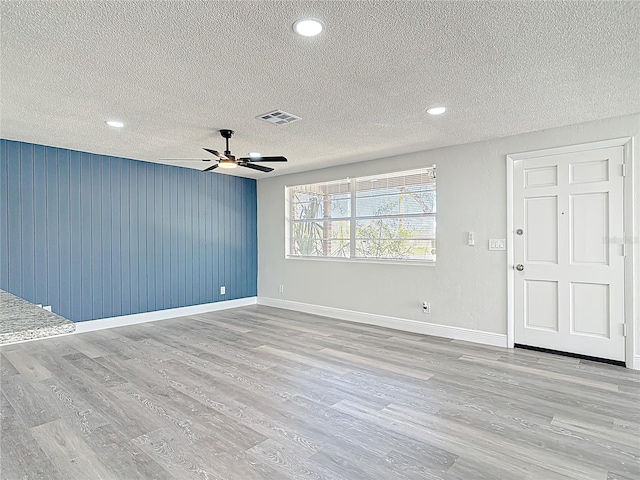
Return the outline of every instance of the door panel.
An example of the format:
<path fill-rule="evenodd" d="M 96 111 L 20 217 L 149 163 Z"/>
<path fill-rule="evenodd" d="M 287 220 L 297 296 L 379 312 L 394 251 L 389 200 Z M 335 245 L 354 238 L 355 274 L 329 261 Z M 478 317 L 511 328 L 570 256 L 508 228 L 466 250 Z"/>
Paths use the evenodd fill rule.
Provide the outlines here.
<path fill-rule="evenodd" d="M 610 338 L 610 311 L 609 306 L 610 300 L 609 289 L 609 285 L 605 284 L 597 284 L 573 282 L 571 285 L 571 333 L 577 334 L 597 336 L 608 339 Z"/>
<path fill-rule="evenodd" d="M 541 197 L 525 198 L 525 214 L 524 223 L 525 229 L 528 233 L 525 238 L 526 244 L 526 262 L 547 263 L 557 263 L 558 254 L 557 229 L 558 222 L 557 215 L 557 197 L 553 196 Z"/>
<path fill-rule="evenodd" d="M 570 196 L 570 205 L 569 214 L 570 222 L 569 229 L 571 237 L 571 264 L 594 264 L 609 265 L 608 257 L 609 219 L 608 192 L 598 192 L 594 193 L 584 193 Z"/>
<path fill-rule="evenodd" d="M 589 183 L 607 181 L 609 178 L 608 174 L 609 170 L 609 163 L 608 159 L 603 159 L 598 161 L 576 162 L 570 165 L 570 184 Z"/>
<path fill-rule="evenodd" d="M 524 173 L 524 184 L 525 188 L 531 188 L 547 186 L 557 186 L 557 166 L 549 166 L 547 167 L 534 168 L 526 169 Z"/>
<path fill-rule="evenodd" d="M 534 328 L 554 331 L 558 331 L 558 283 L 554 281 L 532 280 L 525 280 L 525 324 L 527 328 Z"/>
<path fill-rule="evenodd" d="M 515 343 L 617 360 L 624 360 L 625 344 L 623 333 L 624 313 L 624 260 L 620 246 L 609 239 L 623 237 L 623 179 L 622 175 L 623 151 L 622 146 L 515 161 L 514 166 L 514 229 L 522 229 L 521 236 L 514 232 L 514 258 L 516 264 L 522 264 L 524 270 L 515 272 Z"/>

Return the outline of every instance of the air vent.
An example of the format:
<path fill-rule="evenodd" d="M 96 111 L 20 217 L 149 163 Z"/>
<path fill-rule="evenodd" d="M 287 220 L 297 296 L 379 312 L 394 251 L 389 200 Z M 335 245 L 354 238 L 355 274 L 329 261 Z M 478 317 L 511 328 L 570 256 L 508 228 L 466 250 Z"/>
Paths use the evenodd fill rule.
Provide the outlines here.
<path fill-rule="evenodd" d="M 274 124 L 278 125 L 282 125 L 292 123 L 296 121 L 301 120 L 301 117 L 285 112 L 281 110 L 275 110 L 255 117 L 261 120 Z"/>

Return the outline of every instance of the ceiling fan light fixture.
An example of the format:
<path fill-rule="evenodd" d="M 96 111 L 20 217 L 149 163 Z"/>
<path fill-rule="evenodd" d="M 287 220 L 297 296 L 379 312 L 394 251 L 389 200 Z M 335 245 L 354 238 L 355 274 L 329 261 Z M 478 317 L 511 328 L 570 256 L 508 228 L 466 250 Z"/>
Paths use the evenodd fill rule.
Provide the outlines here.
<path fill-rule="evenodd" d="M 219 161 L 218 165 L 220 168 L 231 169 L 236 168 L 237 166 L 236 162 L 233 160 L 225 160 L 223 159 Z"/>
<path fill-rule="evenodd" d="M 446 107 L 440 106 L 436 106 L 438 107 L 432 107 L 428 109 L 427 108 L 427 113 L 431 115 L 438 115 L 442 114 L 446 111 Z"/>
<path fill-rule="evenodd" d="M 324 29 L 324 24 L 319 20 L 312 18 L 297 20 L 293 25 L 294 32 L 302 36 L 308 37 L 312 37 L 317 35 L 321 33 Z"/>

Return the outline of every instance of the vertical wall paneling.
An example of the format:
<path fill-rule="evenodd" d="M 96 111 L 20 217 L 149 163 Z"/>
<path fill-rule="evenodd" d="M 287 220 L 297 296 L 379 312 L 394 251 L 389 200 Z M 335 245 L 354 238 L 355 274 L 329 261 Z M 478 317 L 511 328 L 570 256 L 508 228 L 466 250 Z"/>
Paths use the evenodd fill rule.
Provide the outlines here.
<path fill-rule="evenodd" d="M 235 247 L 236 255 L 236 270 L 234 270 L 235 276 L 235 283 L 239 294 L 243 294 L 245 290 L 244 286 L 240 277 L 244 268 L 242 250 L 244 242 L 244 226 L 242 221 L 236 221 L 236 228 L 239 238 Z M 245 205 L 245 200 L 243 194 L 244 192 L 243 183 L 236 181 L 236 185 L 235 189 L 236 193 L 236 197 L 238 200 L 238 206 L 242 212 L 244 211 Z"/>
<path fill-rule="evenodd" d="M 108 157 L 99 157 L 102 176 L 102 186 L 100 203 L 101 207 L 101 235 L 102 279 L 102 305 L 108 304 L 112 298 L 112 288 L 113 284 L 112 269 L 113 235 L 111 222 L 112 213 L 114 209 L 112 202 L 113 195 L 110 163 L 111 159 Z"/>
<path fill-rule="evenodd" d="M 152 300 L 154 309 L 160 308 L 157 306 L 162 304 L 162 290 L 163 274 L 162 251 L 163 246 L 162 239 L 163 216 L 162 189 L 162 174 L 163 168 L 153 170 L 153 186 L 152 191 L 148 198 L 148 202 L 151 202 L 147 209 L 153 214 L 153 235 L 154 249 L 153 256 L 148 262 L 149 269 L 147 275 L 153 279 L 153 285 L 149 290 L 154 293 Z"/>
<path fill-rule="evenodd" d="M 170 178 L 170 174 L 173 169 L 169 167 L 162 167 L 162 219 L 162 242 L 163 246 L 162 253 L 162 279 L 160 287 L 161 298 L 173 300 L 171 288 L 172 286 L 171 269 L 171 215 Z"/>
<path fill-rule="evenodd" d="M 224 233 L 219 231 L 218 225 L 222 224 L 224 220 L 223 216 L 225 209 L 223 202 L 224 188 L 224 181 L 218 184 L 215 192 L 217 209 L 217 221 L 214 225 L 213 238 L 216 245 L 217 258 L 219 259 L 216 280 L 215 289 L 216 297 L 220 300 L 219 291 L 219 286 L 223 285 L 224 279 L 225 252 L 222 244 L 224 240 L 222 236 Z"/>
<path fill-rule="evenodd" d="M 231 257 L 232 243 L 233 239 L 231 233 L 231 229 L 225 229 L 223 246 L 225 251 L 224 262 L 223 284 L 227 287 L 229 293 L 225 295 L 225 299 L 233 291 L 231 287 L 229 279 L 230 275 Z M 224 217 L 224 223 L 230 225 L 232 221 L 231 210 L 231 196 L 232 198 L 231 184 L 232 178 L 228 176 L 229 177 L 225 177 L 224 186 L 224 194 L 223 201 L 225 206 Z"/>
<path fill-rule="evenodd" d="M 179 275 L 178 268 L 179 260 L 178 237 L 178 220 L 179 216 L 178 211 L 180 205 L 179 201 L 178 182 L 174 182 L 170 176 L 169 181 L 169 192 L 170 204 L 169 208 L 170 214 L 170 243 L 172 247 L 170 252 L 170 269 L 169 273 L 170 277 L 171 293 L 171 303 L 179 305 Z"/>
<path fill-rule="evenodd" d="M 81 156 L 80 152 L 74 151 L 69 151 L 69 204 L 70 244 L 71 248 L 70 255 L 70 280 L 69 291 L 71 302 L 69 316 L 63 315 L 68 318 L 83 318 L 82 303 L 82 291 L 79 289 L 83 279 L 82 262 L 81 191 L 81 184 L 82 180 L 81 171 Z M 36 299 L 31 299 L 24 297 L 28 300 L 34 301 Z"/>
<path fill-rule="evenodd" d="M 121 315 L 127 315 L 133 313 L 132 302 L 132 294 L 131 277 L 132 273 L 131 244 L 131 224 L 132 222 L 130 214 L 131 205 L 130 184 L 134 180 L 131 176 L 131 167 L 136 163 L 123 160 L 119 161 L 120 166 L 118 180 L 120 187 L 121 200 L 120 219 L 120 238 L 121 260 L 120 264 L 121 268 L 120 277 L 122 287 L 121 304 Z"/>
<path fill-rule="evenodd" d="M 194 229 L 193 215 L 194 215 L 196 201 L 194 199 L 193 178 L 185 178 L 185 184 L 188 188 L 185 192 L 185 254 L 186 259 L 185 266 L 186 273 L 185 278 L 185 303 L 190 304 L 194 302 L 193 288 L 194 284 L 194 278 L 196 271 L 196 267 L 193 262 L 193 258 L 194 246 L 193 237 L 196 233 Z M 185 177 L 187 176 L 185 171 Z"/>
<path fill-rule="evenodd" d="M 58 218 L 58 228 L 59 244 L 58 255 L 59 276 L 58 280 L 59 284 L 59 305 L 56 310 L 63 316 L 67 318 L 70 316 L 71 308 L 70 285 L 71 287 L 71 264 L 72 260 L 71 251 L 70 199 L 70 159 L 68 150 L 60 149 L 57 156 L 58 169 L 57 173 L 58 181 L 58 196 L 57 200 Z"/>
<path fill-rule="evenodd" d="M 237 232 L 241 231 L 241 227 L 242 219 L 240 217 L 241 213 L 242 201 L 238 187 L 239 183 L 239 177 L 234 177 L 232 183 L 232 197 L 233 211 L 231 215 L 231 220 L 233 227 L 233 232 Z M 232 260 L 230 272 L 232 288 L 232 295 L 237 295 L 239 291 L 239 286 L 237 282 L 237 272 L 240 268 L 238 250 L 240 246 L 238 243 L 240 235 L 234 235 L 231 241 L 232 253 Z"/>
<path fill-rule="evenodd" d="M 0 142 L 0 287 L 35 303 L 50 304 L 54 312 L 76 321 L 80 321 L 252 296 L 257 294 L 257 253 L 256 184 L 254 180 L 214 173 L 204 174 L 198 171 L 5 140 Z M 227 287 L 226 296 L 218 294 L 221 284 Z"/>
<path fill-rule="evenodd" d="M 122 198 L 122 185 L 120 175 L 121 163 L 120 159 L 111 158 L 108 166 L 110 182 L 110 187 L 107 191 L 107 196 L 103 195 L 103 199 L 104 205 L 109 207 L 110 213 L 110 222 L 108 226 L 111 239 L 110 250 L 111 256 L 110 289 L 111 297 L 110 301 L 113 311 L 113 316 L 118 316 L 122 314 L 122 301 L 121 262 L 117 261 L 122 257 L 121 226 Z"/>
<path fill-rule="evenodd" d="M 152 276 L 156 266 L 153 264 L 155 252 L 155 227 L 156 223 L 153 205 L 154 193 L 154 183 L 155 171 L 151 171 L 148 175 L 145 175 L 145 192 L 141 202 L 144 211 L 145 217 L 144 223 L 153 227 L 145 230 L 144 249 L 142 256 L 144 263 L 143 275 L 145 288 L 146 290 L 142 296 L 146 299 L 146 304 L 142 306 L 144 310 L 151 311 L 156 310 L 155 303 L 155 280 Z"/>
<path fill-rule="evenodd" d="M 92 277 L 92 316 L 95 318 L 103 318 L 102 305 L 102 274 L 103 270 L 102 247 L 103 241 L 101 216 L 102 217 L 101 199 L 102 191 L 102 172 L 100 166 L 100 157 L 96 155 L 90 155 L 89 158 L 92 198 L 90 214 L 90 228 L 91 232 L 90 251 L 90 257 Z"/>
<path fill-rule="evenodd" d="M 218 270 L 217 259 L 218 261 L 217 248 L 213 227 L 216 224 L 218 216 L 217 204 L 211 200 L 215 194 L 213 182 L 207 180 L 206 187 L 207 199 L 206 197 L 208 219 L 207 224 L 207 246 L 206 253 L 207 277 L 206 283 L 207 287 L 207 295 L 211 295 L 215 290 L 215 286 L 217 281 L 216 273 Z"/>
<path fill-rule="evenodd" d="M 244 183 L 240 183 L 239 187 L 241 203 L 241 228 L 240 239 L 245 238 L 247 233 L 247 229 L 246 216 L 248 208 L 246 192 L 246 187 Z M 242 251 L 242 246 L 239 246 L 241 250 L 240 251 L 240 271 L 244 271 L 247 267 L 247 259 L 248 255 L 244 255 Z M 238 275 L 237 280 L 238 284 L 240 285 L 245 289 L 245 285 L 242 285 L 241 277 Z M 243 290 L 243 294 L 246 290 Z"/>
<path fill-rule="evenodd" d="M 184 175 L 184 183 L 185 187 L 184 194 L 184 202 L 185 206 L 184 215 L 184 229 L 183 233 L 184 243 L 183 241 L 185 259 L 184 266 L 185 270 L 185 274 L 184 278 L 185 282 L 185 292 L 184 305 L 192 304 L 193 300 L 193 278 L 194 274 L 193 255 L 193 221 L 193 193 L 192 183 L 193 179 L 185 170 Z"/>
<path fill-rule="evenodd" d="M 206 197 L 205 179 L 207 175 L 203 174 L 195 177 L 196 185 L 195 189 L 198 193 L 196 208 L 195 222 L 198 228 L 197 234 L 195 237 L 195 246 L 194 257 L 202 260 L 204 253 L 203 245 L 206 241 L 206 222 L 203 214 Z M 197 273 L 194 280 L 194 288 L 195 302 L 200 304 L 205 295 L 203 286 L 204 280 L 204 267 L 200 261 L 196 266 Z"/>
<path fill-rule="evenodd" d="M 81 318 L 85 319 L 92 318 L 99 318 L 93 316 L 93 281 L 91 252 L 92 238 L 92 213 L 93 193 L 91 171 L 91 155 L 87 153 L 82 153 L 80 157 L 80 230 L 81 252 L 79 261 L 81 265 L 81 281 L 79 285 L 81 292 L 80 300 L 81 312 Z"/>
<path fill-rule="evenodd" d="M 250 250 L 251 260 L 248 270 L 251 271 L 258 271 L 258 244 L 257 240 L 258 234 L 258 227 L 257 223 L 248 222 L 250 226 L 250 232 L 247 236 L 248 239 L 256 239 L 252 240 L 254 244 Z M 246 200 L 251 206 L 248 216 L 257 218 L 257 186 L 255 182 L 248 185 L 250 192 L 250 194 Z M 253 287 L 257 292 L 257 284 Z M 284 249 L 284 246 L 280 247 Z"/>
<path fill-rule="evenodd" d="M 20 188 L 20 199 L 22 207 L 20 211 L 21 239 L 21 248 L 26 252 L 34 252 L 33 254 L 26 254 L 21 257 L 21 266 L 22 290 L 26 296 L 31 297 L 35 296 L 36 269 L 34 244 L 35 246 L 35 222 L 34 175 L 34 166 L 33 145 L 20 145 L 20 156 L 21 159 L 19 184 Z M 40 204 L 37 208 L 44 208 L 44 204 Z M 38 198 L 38 202 L 42 202 L 44 198 Z"/>
<path fill-rule="evenodd" d="M 39 268 L 40 274 L 46 278 L 47 295 L 45 304 L 50 305 L 54 311 L 60 311 L 60 250 L 59 245 L 60 241 L 59 232 L 59 182 L 58 159 L 58 149 L 50 147 L 45 147 L 45 170 L 44 181 L 46 185 L 46 200 L 45 204 L 46 228 L 45 234 L 46 240 L 46 264 Z"/>
<path fill-rule="evenodd" d="M 232 184 L 232 201 L 234 212 L 231 219 L 233 227 L 233 231 L 237 232 L 241 232 L 242 219 L 240 217 L 242 209 L 242 204 L 241 193 L 238 187 L 239 184 L 238 177 L 234 177 Z M 240 268 L 240 259 L 238 253 L 238 249 L 241 245 L 238 245 L 239 234 L 232 239 L 232 260 L 230 273 L 231 277 L 232 290 L 232 294 L 238 294 L 239 290 L 239 285 L 237 282 L 237 272 Z"/>
<path fill-rule="evenodd" d="M 12 161 L 8 161 L 7 202 L 6 206 L 8 218 L 8 228 L 3 234 L 9 249 L 8 262 L 8 276 L 6 280 L 6 284 L 10 290 L 22 290 L 22 239 L 21 212 L 19 208 L 10 207 L 14 205 L 20 205 L 21 199 L 20 179 L 21 161 L 16 162 Z M 7 159 L 17 158 L 20 159 L 20 145 L 9 141 L 7 148 Z M 33 256 L 33 252 L 26 253 Z"/>
<path fill-rule="evenodd" d="M 130 273 L 130 282 L 131 300 L 130 313 L 138 311 L 144 311 L 140 308 L 139 297 L 139 239 L 138 232 L 140 221 L 138 207 L 138 186 L 139 182 L 138 173 L 138 168 L 139 164 L 136 162 L 130 165 L 129 173 L 130 181 L 128 186 L 129 192 L 129 251 L 130 249 L 129 258 L 131 268 Z"/>
<path fill-rule="evenodd" d="M 34 248 L 35 260 L 35 296 L 39 299 L 37 303 L 48 304 L 47 277 L 46 273 L 48 248 L 47 247 L 47 185 L 46 176 L 48 173 L 45 156 L 45 147 L 36 144 L 33 148 L 33 194 L 35 209 L 34 222 L 35 244 L 41 248 Z M 28 148 L 22 148 L 22 155 L 28 155 Z M 30 192 L 21 192 L 21 197 L 29 196 Z M 23 241 L 23 255 L 27 254 L 25 245 Z"/>
<path fill-rule="evenodd" d="M 4 140 L 0 140 L 0 232 L 8 232 L 8 207 L 9 203 L 8 190 L 8 171 L 7 142 Z M 0 284 L 8 284 L 9 268 L 9 248 L 8 241 L 0 242 Z"/>
<path fill-rule="evenodd" d="M 226 244 L 225 233 L 219 230 L 218 226 L 226 221 L 225 215 L 226 209 L 225 201 L 226 187 L 226 177 L 219 186 L 218 196 L 219 206 L 219 222 L 216 226 L 216 231 L 215 233 L 218 244 L 220 262 L 218 280 L 216 287 L 216 292 L 219 298 L 221 298 L 219 292 L 219 286 L 224 285 L 225 283 L 225 269 L 228 262 L 228 255 L 226 249 Z"/>
<path fill-rule="evenodd" d="M 148 307 L 147 268 L 147 251 L 149 247 L 147 243 L 148 233 L 144 225 L 147 225 L 147 203 L 146 205 L 147 192 L 146 187 L 148 175 L 144 174 L 142 165 L 138 162 L 137 167 L 139 173 L 138 182 L 136 186 L 137 194 L 136 206 L 138 214 L 138 253 L 137 257 L 138 269 L 138 308 L 142 311 L 149 311 Z"/>
<path fill-rule="evenodd" d="M 176 277 L 178 280 L 178 306 L 182 306 L 185 305 L 185 289 L 186 275 L 183 269 L 186 261 L 186 257 L 184 253 L 184 246 L 185 240 L 182 234 L 185 230 L 184 191 L 185 191 L 184 180 L 184 173 L 182 170 L 177 174 L 180 180 L 176 186 L 177 192 L 176 216 L 177 222 L 176 226 L 177 232 L 177 239 L 176 248 L 178 252 L 178 260 L 175 267 Z"/>

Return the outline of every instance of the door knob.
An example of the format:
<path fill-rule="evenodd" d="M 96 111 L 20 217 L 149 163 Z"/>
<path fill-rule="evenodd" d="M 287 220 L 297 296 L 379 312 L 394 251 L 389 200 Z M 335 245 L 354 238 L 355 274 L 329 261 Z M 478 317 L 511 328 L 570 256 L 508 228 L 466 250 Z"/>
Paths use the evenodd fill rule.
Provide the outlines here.
<path fill-rule="evenodd" d="M 516 267 L 515 267 L 517 271 L 523 271 L 524 269 L 524 265 L 522 264 L 517 264 Z"/>

